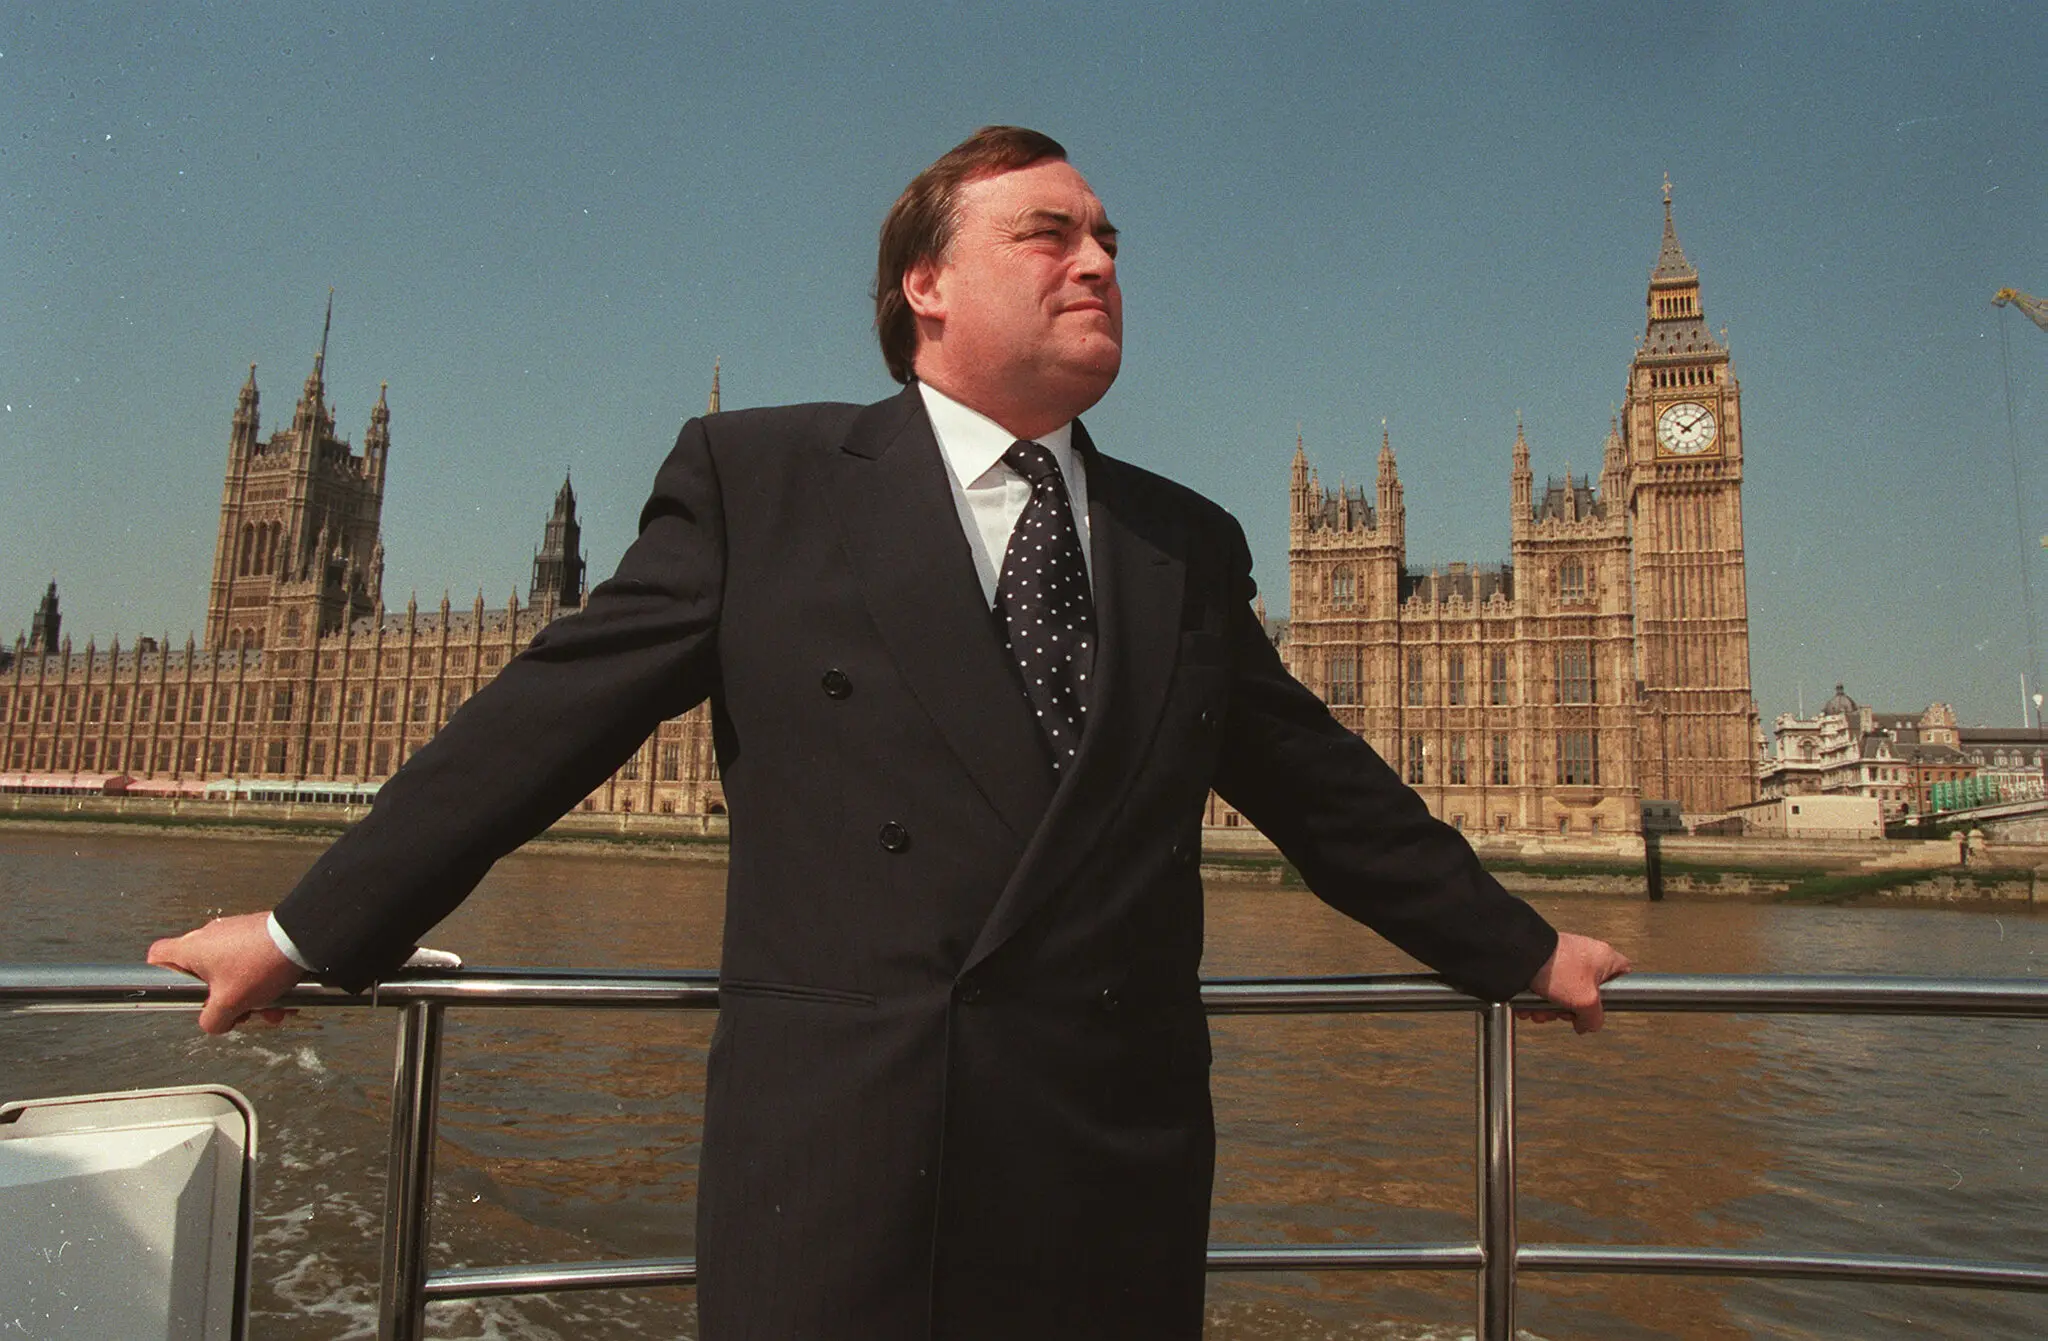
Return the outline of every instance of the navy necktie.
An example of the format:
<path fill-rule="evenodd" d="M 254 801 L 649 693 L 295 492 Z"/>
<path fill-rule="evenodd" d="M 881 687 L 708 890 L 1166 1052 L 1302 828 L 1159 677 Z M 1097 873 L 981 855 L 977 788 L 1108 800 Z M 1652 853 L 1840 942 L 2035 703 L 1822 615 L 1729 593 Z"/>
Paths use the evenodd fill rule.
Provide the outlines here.
<path fill-rule="evenodd" d="M 1073 761 L 1082 732 L 1096 632 L 1086 567 L 1063 478 L 1050 451 L 1035 441 L 1018 441 L 1005 452 L 1003 460 L 1031 484 L 1032 492 L 1006 548 L 996 594 L 995 609 L 1009 650 L 1018 665 L 1025 692 L 1047 740 L 1056 772 Z"/>

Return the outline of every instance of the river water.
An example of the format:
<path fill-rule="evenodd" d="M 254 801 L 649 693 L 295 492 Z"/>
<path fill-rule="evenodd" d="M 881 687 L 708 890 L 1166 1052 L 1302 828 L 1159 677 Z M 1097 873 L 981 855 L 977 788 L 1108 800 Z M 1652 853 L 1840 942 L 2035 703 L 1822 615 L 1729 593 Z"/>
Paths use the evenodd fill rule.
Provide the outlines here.
<path fill-rule="evenodd" d="M 2048 1087 L 2043 1028 L 2029 1023 L 1616 1015 L 1600 1036 L 1525 1026 L 1520 1069 L 1523 1240 L 1676 1244 L 2048 1260 Z M 690 1253 L 708 1014 L 451 1012 L 433 1230 L 435 1266 Z M 207 1040 L 184 1014 L 0 1015 L 0 1099 L 206 1081 L 234 1084 L 253 1099 L 262 1125 L 252 1330 L 259 1340 L 371 1337 L 394 1015 L 354 1010 L 304 1013 L 282 1026 Z M 1464 1017 L 1227 1018 L 1214 1025 L 1220 1153 L 1212 1237 L 1229 1242 L 1463 1241 L 1472 1238 L 1472 1023 Z M 1538 901 L 1553 922 L 1615 941 L 1644 969 L 1672 972 L 1855 972 L 2026 977 L 2048 968 L 2048 917 L 2022 912 L 1581 899 Z M 298 842 L 0 830 L 0 893 L 14 962 L 135 961 L 153 936 L 275 900 L 319 850 Z M 2031 1338 L 2048 1336 L 2048 1299 L 2001 1293 L 1800 1283 L 1687 1282 L 1649 1277 L 1525 1277 L 1519 1319 L 1527 1341 L 1762 1338 Z M 431 940 L 476 964 L 707 968 L 717 961 L 724 869 L 717 863 L 539 852 L 511 857 Z M 1301 1273 L 1211 1277 L 1209 1336 L 1220 1341 L 1448 1341 L 1472 1335 L 1472 1286 L 1466 1275 Z M 1407 971 L 1412 963 L 1299 890 L 1212 884 L 1205 972 L 1216 975 Z M 663 1338 L 695 1336 L 687 1289 L 433 1305 L 430 1333 L 449 1338 Z"/>

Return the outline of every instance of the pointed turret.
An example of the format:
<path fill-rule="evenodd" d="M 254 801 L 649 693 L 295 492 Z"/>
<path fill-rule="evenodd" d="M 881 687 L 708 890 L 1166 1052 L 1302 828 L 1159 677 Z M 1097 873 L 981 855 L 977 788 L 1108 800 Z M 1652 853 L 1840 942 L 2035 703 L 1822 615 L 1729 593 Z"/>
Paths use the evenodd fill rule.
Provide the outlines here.
<path fill-rule="evenodd" d="M 1697 279 L 1698 275 L 1686 258 L 1676 234 L 1673 214 L 1671 182 L 1667 173 L 1663 183 L 1664 229 L 1659 257 L 1652 274 L 1652 280 L 1672 280 Z"/>
<path fill-rule="evenodd" d="M 714 372 L 707 407 L 707 415 L 715 415 L 720 413 L 720 359 L 714 358 Z"/>
<path fill-rule="evenodd" d="M 1721 347 L 1706 326 L 1698 272 L 1687 259 L 1676 235 L 1672 206 L 1671 186 L 1667 175 L 1664 185 L 1664 229 L 1658 258 L 1651 274 L 1646 297 L 1647 325 L 1640 352 L 1655 355 L 1695 355 L 1721 352 Z"/>
<path fill-rule="evenodd" d="M 387 399 L 388 382 L 380 382 L 379 397 L 372 410 L 369 427 L 366 432 L 364 449 L 369 478 L 380 493 L 384 479 L 390 439 L 389 434 L 390 412 Z"/>
<path fill-rule="evenodd" d="M 33 615 L 27 650 L 29 654 L 54 655 L 59 645 L 61 630 L 61 616 L 56 581 L 52 579 L 44 596 Z"/>
<path fill-rule="evenodd" d="M 294 411 L 293 430 L 300 432 L 317 428 L 328 419 L 324 396 L 324 366 L 331 325 L 333 290 L 330 288 L 320 345 L 302 390 L 302 395 Z"/>
<path fill-rule="evenodd" d="M 1626 445 L 1622 439 L 1618 416 L 1611 416 L 1610 431 L 1604 443 L 1600 491 L 1603 500 L 1611 507 L 1624 496 L 1627 462 Z"/>
<path fill-rule="evenodd" d="M 1402 502 L 1402 488 L 1398 479 L 1395 457 L 1390 442 L 1390 435 L 1383 420 L 1383 440 L 1378 459 L 1377 496 L 1377 522 L 1396 542 L 1403 537 L 1405 528 L 1405 512 Z"/>
<path fill-rule="evenodd" d="M 1518 411 L 1515 441 L 1513 445 L 1511 481 L 1512 501 L 1512 517 L 1518 522 L 1532 517 L 1533 474 L 1531 470 L 1529 449 L 1521 416 Z"/>

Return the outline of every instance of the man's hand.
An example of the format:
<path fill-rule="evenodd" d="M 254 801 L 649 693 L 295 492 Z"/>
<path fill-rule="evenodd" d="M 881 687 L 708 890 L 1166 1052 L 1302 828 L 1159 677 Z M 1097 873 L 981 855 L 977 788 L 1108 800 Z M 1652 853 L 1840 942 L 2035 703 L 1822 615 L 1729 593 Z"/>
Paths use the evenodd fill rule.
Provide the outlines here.
<path fill-rule="evenodd" d="M 185 935 L 156 941 L 148 950 L 148 963 L 179 970 L 206 981 L 210 992 L 197 1020 L 201 1029 L 208 1034 L 224 1034 L 260 1010 L 265 1020 L 275 1023 L 287 1013 L 270 1005 L 299 981 L 305 972 L 280 952 L 270 936 L 265 912 L 217 919 Z"/>
<path fill-rule="evenodd" d="M 1600 1029 L 1604 1021 L 1599 985 L 1630 971 L 1630 961 L 1610 945 L 1597 939 L 1561 931 L 1556 949 L 1531 980 L 1530 989 L 1562 1009 L 1518 1012 L 1521 1018 L 1541 1023 L 1563 1018 L 1571 1018 L 1576 1033 L 1585 1034 Z"/>

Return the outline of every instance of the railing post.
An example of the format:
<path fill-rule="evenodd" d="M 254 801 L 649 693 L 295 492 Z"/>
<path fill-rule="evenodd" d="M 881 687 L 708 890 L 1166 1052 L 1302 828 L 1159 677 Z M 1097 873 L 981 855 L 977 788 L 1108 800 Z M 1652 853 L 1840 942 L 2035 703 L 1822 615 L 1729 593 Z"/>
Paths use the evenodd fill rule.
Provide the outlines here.
<path fill-rule="evenodd" d="M 1514 1016 L 1509 1006 L 1492 1002 L 1477 1016 L 1477 1069 L 1478 1086 L 1477 1219 L 1483 1262 L 1480 1273 L 1476 1341 L 1513 1341 L 1517 1248 L 1514 1083 Z"/>
<path fill-rule="evenodd" d="M 378 1335 L 381 1341 L 419 1341 L 424 1334 L 426 1258 L 430 1214 L 444 1005 L 416 1001 L 402 1008 L 392 1093 L 391 1145 L 388 1165 Z"/>

